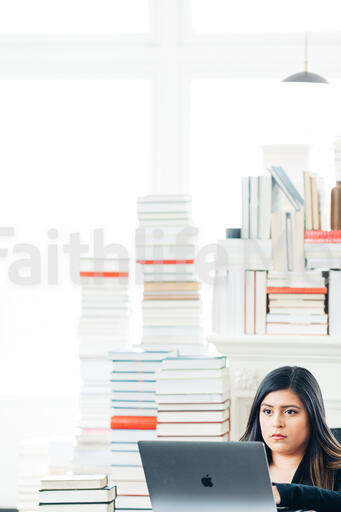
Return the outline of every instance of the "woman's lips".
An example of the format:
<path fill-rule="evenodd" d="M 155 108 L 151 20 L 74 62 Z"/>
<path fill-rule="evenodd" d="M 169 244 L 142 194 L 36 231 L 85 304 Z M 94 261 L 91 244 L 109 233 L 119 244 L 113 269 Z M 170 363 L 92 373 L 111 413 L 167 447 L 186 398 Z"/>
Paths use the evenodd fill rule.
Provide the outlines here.
<path fill-rule="evenodd" d="M 285 439 L 286 436 L 279 434 L 275 434 L 271 436 L 273 439 L 278 440 Z"/>

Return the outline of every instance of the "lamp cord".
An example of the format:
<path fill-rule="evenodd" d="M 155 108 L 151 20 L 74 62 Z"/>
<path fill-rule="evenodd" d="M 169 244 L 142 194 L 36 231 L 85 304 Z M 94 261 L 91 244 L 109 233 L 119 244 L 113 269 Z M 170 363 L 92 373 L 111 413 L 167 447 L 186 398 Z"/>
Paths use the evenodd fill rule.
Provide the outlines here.
<path fill-rule="evenodd" d="M 304 67 L 304 71 L 307 72 L 308 70 L 308 34 L 309 33 L 305 32 L 305 54 Z"/>

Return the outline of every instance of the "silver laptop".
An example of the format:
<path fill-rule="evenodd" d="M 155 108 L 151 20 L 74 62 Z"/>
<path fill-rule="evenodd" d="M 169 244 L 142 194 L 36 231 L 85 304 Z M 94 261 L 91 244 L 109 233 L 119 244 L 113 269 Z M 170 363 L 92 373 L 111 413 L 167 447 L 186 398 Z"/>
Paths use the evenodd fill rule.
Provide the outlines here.
<path fill-rule="evenodd" d="M 138 444 L 151 500 L 153 512 L 199 512 L 203 511 L 246 512 L 273 512 L 277 510 L 273 496 L 265 450 L 263 443 L 257 442 L 246 442 L 140 441 Z"/>

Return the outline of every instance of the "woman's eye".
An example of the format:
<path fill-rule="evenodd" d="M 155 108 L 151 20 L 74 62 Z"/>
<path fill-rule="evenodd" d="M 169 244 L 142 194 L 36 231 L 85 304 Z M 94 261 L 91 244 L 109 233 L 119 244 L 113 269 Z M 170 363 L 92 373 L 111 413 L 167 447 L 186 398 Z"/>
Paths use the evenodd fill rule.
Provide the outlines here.
<path fill-rule="evenodd" d="M 265 415 L 270 415 L 272 411 L 269 409 L 263 409 L 263 413 L 267 414 Z"/>
<path fill-rule="evenodd" d="M 297 411 L 292 409 L 289 409 L 285 412 L 289 415 L 293 415 L 297 414 Z"/>

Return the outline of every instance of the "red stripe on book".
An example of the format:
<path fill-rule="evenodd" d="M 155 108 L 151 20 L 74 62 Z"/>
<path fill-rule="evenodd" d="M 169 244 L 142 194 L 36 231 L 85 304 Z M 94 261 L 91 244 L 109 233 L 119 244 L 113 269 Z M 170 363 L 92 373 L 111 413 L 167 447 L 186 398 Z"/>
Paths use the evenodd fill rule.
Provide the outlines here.
<path fill-rule="evenodd" d="M 87 272 L 81 271 L 80 273 L 80 277 L 100 277 L 111 278 L 126 277 L 130 276 L 128 272 L 106 272 L 108 271 L 102 272 L 95 272 L 91 271 Z"/>
<path fill-rule="evenodd" d="M 111 429 L 132 429 L 151 430 L 155 430 L 157 423 L 157 417 L 151 416 L 111 416 Z"/>
<path fill-rule="evenodd" d="M 151 264 L 194 264 L 194 260 L 137 260 L 137 263 L 142 264 L 150 265 Z"/>
<path fill-rule="evenodd" d="M 307 293 L 312 294 L 326 294 L 327 290 L 327 288 L 326 287 L 320 288 L 306 288 L 284 287 L 267 287 L 267 293 L 288 294 L 293 293 L 291 294 L 299 293 L 303 294 Z"/>

